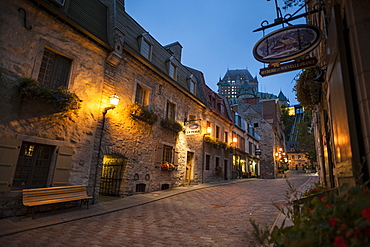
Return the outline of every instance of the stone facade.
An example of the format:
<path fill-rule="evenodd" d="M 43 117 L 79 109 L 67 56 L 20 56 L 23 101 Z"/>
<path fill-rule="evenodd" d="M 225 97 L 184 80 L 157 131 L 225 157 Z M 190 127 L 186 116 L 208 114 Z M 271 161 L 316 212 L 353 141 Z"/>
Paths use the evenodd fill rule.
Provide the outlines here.
<path fill-rule="evenodd" d="M 23 188 L 75 185 L 87 185 L 89 195 L 94 196 L 94 202 L 98 202 L 99 195 L 127 196 L 196 183 L 202 183 L 232 178 L 232 149 L 228 149 L 235 127 L 239 132 L 239 136 L 247 135 L 247 131 L 235 126 L 230 107 L 225 99 L 211 100 L 213 94 L 206 85 L 202 72 L 181 65 L 181 45 L 176 42 L 173 51 L 162 46 L 128 15 L 124 12 L 123 1 L 97 1 L 98 8 L 93 8 L 89 5 L 80 5 L 76 11 L 93 14 L 96 19 L 106 20 L 107 26 L 68 12 L 77 5 L 56 5 L 51 1 L 7 1 L 0 2 L 1 24 L 0 70 L 1 74 L 0 121 L 0 205 L 3 217 L 27 212 L 22 206 L 20 196 Z M 39 96 L 21 101 L 17 88 L 22 78 L 39 79 L 47 60 L 47 55 L 63 64 L 68 64 L 66 89 L 80 98 L 80 110 L 57 111 L 50 102 L 41 101 Z M 147 123 L 147 119 L 137 119 L 131 110 L 136 102 L 159 118 L 155 123 Z M 29 164 L 33 168 L 37 162 L 41 162 L 44 168 L 41 180 L 32 180 L 38 175 L 25 171 Z M 183 131 L 176 132 L 165 127 L 161 122 L 169 118 L 183 127 Z M 186 131 L 190 123 L 197 123 L 199 127 L 197 134 L 187 136 Z M 121 99 L 116 107 L 110 106 L 109 97 L 114 94 Z M 162 171 L 164 161 L 171 163 L 175 169 L 171 171 Z M 217 139 L 217 145 L 206 140 L 205 136 Z M 259 141 L 251 135 L 256 148 Z M 246 154 L 246 145 L 242 145 L 242 153 Z M 211 127 L 213 133 L 206 133 L 207 127 Z M 150 47 L 143 50 L 144 41 Z"/>

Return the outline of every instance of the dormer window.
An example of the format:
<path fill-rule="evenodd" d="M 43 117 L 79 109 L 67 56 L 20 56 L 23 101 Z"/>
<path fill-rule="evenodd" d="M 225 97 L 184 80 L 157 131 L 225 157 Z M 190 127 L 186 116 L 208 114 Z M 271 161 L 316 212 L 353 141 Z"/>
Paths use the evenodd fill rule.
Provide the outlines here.
<path fill-rule="evenodd" d="M 149 60 L 151 60 L 153 47 L 153 43 L 148 33 L 145 33 L 141 35 L 139 40 L 140 50 L 140 54 L 142 55 Z"/>
<path fill-rule="evenodd" d="M 176 58 L 175 60 L 174 56 L 172 56 L 166 61 L 167 63 L 168 75 L 172 78 L 176 80 L 177 78 L 177 71 Z"/>
<path fill-rule="evenodd" d="M 196 77 L 195 79 L 194 75 L 190 75 L 187 80 L 188 80 L 189 90 L 192 94 L 196 94 Z"/>

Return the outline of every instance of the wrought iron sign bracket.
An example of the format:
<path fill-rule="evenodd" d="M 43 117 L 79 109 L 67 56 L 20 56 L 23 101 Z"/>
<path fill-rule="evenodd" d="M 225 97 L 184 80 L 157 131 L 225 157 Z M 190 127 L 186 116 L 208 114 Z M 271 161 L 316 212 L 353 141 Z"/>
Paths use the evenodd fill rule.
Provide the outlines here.
<path fill-rule="evenodd" d="M 252 31 L 254 32 L 263 31 L 267 29 L 278 25 L 282 25 L 284 28 L 284 24 L 288 24 L 289 26 L 293 25 L 288 22 L 290 22 L 297 19 L 308 16 L 309 15 L 314 14 L 322 10 L 322 8 L 324 4 L 321 0 L 320 3 L 314 5 L 314 9 L 305 13 L 297 15 L 296 14 L 304 8 L 310 1 L 311 0 L 308 1 L 292 14 L 287 14 L 283 17 L 282 15 L 280 7 L 278 7 L 277 0 L 275 0 L 275 4 L 277 17 L 274 21 L 275 22 L 271 24 L 266 20 L 262 21 L 261 23 L 261 27 L 254 30 Z"/>

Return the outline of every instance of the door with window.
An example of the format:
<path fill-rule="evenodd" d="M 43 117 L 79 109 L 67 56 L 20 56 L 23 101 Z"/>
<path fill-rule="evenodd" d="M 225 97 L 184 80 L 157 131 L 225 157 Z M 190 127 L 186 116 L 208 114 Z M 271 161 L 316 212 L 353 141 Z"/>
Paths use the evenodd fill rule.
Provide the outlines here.
<path fill-rule="evenodd" d="M 14 176 L 13 183 L 13 188 L 23 189 L 26 188 L 33 188 L 46 187 L 49 175 L 50 169 L 51 160 L 53 153 L 55 149 L 55 146 L 26 142 L 23 142 L 21 148 Z"/>

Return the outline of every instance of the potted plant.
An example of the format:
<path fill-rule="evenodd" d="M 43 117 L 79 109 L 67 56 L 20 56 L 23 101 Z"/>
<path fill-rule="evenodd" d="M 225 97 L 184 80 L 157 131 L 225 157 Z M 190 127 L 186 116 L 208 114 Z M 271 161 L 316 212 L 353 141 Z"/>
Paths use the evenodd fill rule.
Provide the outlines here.
<path fill-rule="evenodd" d="M 147 107 L 144 107 L 137 103 L 136 103 L 129 105 L 127 108 L 131 117 L 134 119 L 136 119 L 142 121 L 151 125 L 154 125 L 158 118 L 156 114 L 151 110 Z"/>

